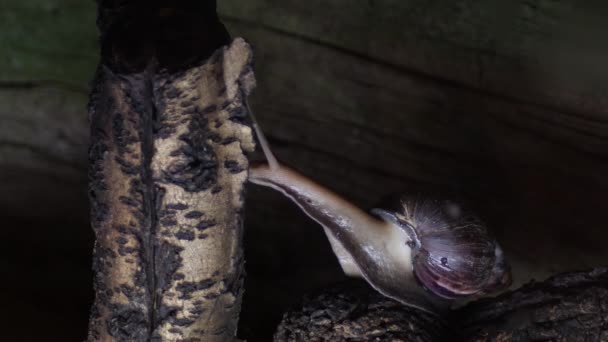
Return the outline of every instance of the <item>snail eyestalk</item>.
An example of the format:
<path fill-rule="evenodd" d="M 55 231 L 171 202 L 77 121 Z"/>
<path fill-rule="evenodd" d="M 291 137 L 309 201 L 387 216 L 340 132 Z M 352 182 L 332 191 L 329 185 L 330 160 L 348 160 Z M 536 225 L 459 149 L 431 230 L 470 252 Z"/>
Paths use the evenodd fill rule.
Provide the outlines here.
<path fill-rule="evenodd" d="M 246 106 L 251 118 L 253 127 L 260 146 L 271 169 L 277 170 L 280 166 L 276 158 L 272 152 L 270 148 L 269 144 L 264 134 L 261 129 L 257 120 L 247 101 L 246 102 Z"/>

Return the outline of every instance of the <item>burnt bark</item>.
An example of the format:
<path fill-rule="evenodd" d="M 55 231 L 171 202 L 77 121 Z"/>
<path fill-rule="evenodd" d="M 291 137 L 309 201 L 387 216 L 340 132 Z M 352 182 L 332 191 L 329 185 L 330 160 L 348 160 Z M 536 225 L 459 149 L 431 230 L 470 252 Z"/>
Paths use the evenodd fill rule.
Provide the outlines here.
<path fill-rule="evenodd" d="M 455 310 L 444 317 L 434 316 L 414 308 L 409 308 L 376 293 L 369 287 L 352 283 L 341 284 L 318 295 L 305 299 L 302 307 L 286 313 L 275 334 L 275 342 L 290 341 L 463 341 L 603 341 L 608 339 L 608 321 L 605 316 L 608 305 L 608 268 L 598 268 L 588 271 L 559 274 L 543 282 L 532 282 L 518 289 L 493 298 L 482 299 Z"/>
<path fill-rule="evenodd" d="M 606 317 L 608 306 L 608 268 L 598 268 L 590 271 L 559 274 L 541 283 L 530 283 L 515 291 L 507 293 L 495 298 L 485 299 L 471 304 L 455 312 L 452 318 L 453 325 L 457 326 L 462 339 L 470 341 L 608 341 L 608 321 Z"/>
<path fill-rule="evenodd" d="M 370 289 L 367 285 L 360 282 L 347 282 L 305 299 L 301 309 L 292 310 L 286 313 L 274 336 L 274 341 L 278 342 L 315 341 L 333 341 L 337 342 L 356 341 L 447 341 L 451 335 L 446 321 L 439 317 L 417 309 L 405 306 Z"/>
<path fill-rule="evenodd" d="M 218 48 L 227 37 L 214 12 L 198 18 L 180 8 L 159 6 L 144 7 L 136 2 L 114 7 L 111 1 L 100 1 L 99 25 L 102 32 L 102 57 L 94 84 L 89 112 L 91 120 L 90 179 L 91 222 L 96 236 L 94 253 L 95 295 L 89 329 L 89 341 L 227 341 L 235 338 L 243 286 L 242 218 L 244 185 L 247 175 L 248 161 L 244 153 L 254 149 L 251 131 L 244 120 L 247 113 L 245 102 L 255 83 L 251 66 L 253 52 L 244 40 L 236 39 L 227 47 Z M 207 29 L 202 37 L 173 35 L 178 20 L 200 24 L 196 19 L 203 20 Z M 188 47 L 195 42 L 203 46 L 188 52 Z M 187 24 L 177 28 L 192 29 Z M 135 16 L 142 7 L 141 17 Z"/>

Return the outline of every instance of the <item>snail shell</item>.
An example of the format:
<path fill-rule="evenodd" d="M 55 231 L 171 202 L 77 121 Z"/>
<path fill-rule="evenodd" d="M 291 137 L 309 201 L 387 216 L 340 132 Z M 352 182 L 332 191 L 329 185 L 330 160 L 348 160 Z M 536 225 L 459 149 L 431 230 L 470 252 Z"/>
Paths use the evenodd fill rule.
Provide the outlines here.
<path fill-rule="evenodd" d="M 434 199 L 418 195 L 416 196 L 401 196 L 396 206 L 392 210 L 372 209 L 373 213 L 405 230 L 410 239 L 407 243 L 411 249 L 414 274 L 419 283 L 426 289 L 443 298 L 451 299 L 488 293 L 507 287 L 511 281 L 509 268 L 504 258 L 502 251 L 496 242 L 488 233 L 483 221 L 470 210 L 451 200 Z"/>

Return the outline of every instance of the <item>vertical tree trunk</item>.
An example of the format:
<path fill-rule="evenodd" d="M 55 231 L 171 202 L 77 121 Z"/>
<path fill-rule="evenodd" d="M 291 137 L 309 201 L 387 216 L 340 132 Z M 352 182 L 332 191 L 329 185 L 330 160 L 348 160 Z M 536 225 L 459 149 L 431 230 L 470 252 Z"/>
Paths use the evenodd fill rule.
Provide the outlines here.
<path fill-rule="evenodd" d="M 158 12 L 135 5 L 105 11 L 100 1 L 100 27 L 102 31 L 102 57 L 91 98 L 90 193 L 93 227 L 97 238 L 94 254 L 95 287 L 96 297 L 90 320 L 89 341 L 226 341 L 235 337 L 242 292 L 243 270 L 242 234 L 243 186 L 247 176 L 248 161 L 244 153 L 254 149 L 251 130 L 243 121 L 247 113 L 244 102 L 255 83 L 251 67 L 252 54 L 249 45 L 241 39 L 212 53 L 224 39 L 214 37 L 214 31 L 221 37 L 225 32 L 213 14 L 198 18 L 182 8 L 157 7 Z M 193 25 L 200 26 L 200 22 L 193 19 L 206 20 L 208 30 L 200 40 L 204 48 L 186 49 L 197 41 L 183 21 L 192 20 Z M 134 15 L 142 10 L 143 19 Z"/>

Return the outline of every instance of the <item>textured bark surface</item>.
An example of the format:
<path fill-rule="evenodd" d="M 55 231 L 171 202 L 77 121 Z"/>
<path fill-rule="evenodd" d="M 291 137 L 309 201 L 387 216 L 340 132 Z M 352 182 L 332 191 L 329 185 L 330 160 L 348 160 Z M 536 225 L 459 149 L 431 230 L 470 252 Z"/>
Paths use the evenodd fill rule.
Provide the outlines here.
<path fill-rule="evenodd" d="M 249 163 L 243 153 L 254 149 L 250 128 L 243 123 L 247 112 L 244 102 L 255 83 L 251 67 L 252 51 L 242 39 L 237 39 L 229 47 L 218 50 L 202 65 L 176 74 L 148 71 L 122 76 L 101 65 L 91 103 L 90 193 L 92 208 L 92 223 L 97 238 L 94 255 L 95 287 L 96 296 L 91 317 L 89 341 L 225 341 L 234 338 L 240 309 L 243 275 L 242 230 L 243 188 Z"/>
<path fill-rule="evenodd" d="M 455 312 L 451 321 L 465 340 L 470 341 L 595 341 L 608 341 L 608 268 L 599 268 L 591 271 L 562 274 L 552 277 L 545 282 L 529 284 L 513 292 L 502 295 L 496 298 L 476 302 Z"/>
<path fill-rule="evenodd" d="M 305 300 L 302 307 L 286 313 L 275 334 L 275 341 L 480 341 L 565 341 L 608 341 L 608 321 L 606 314 L 608 307 L 608 268 L 599 268 L 591 271 L 561 274 L 539 283 L 530 283 L 519 289 L 496 297 L 481 300 L 454 311 L 444 319 L 398 304 L 375 293 L 369 287 L 346 284 L 334 287 L 317 296 Z"/>
<path fill-rule="evenodd" d="M 364 284 L 354 282 L 342 284 L 325 291 L 319 295 L 305 299 L 301 309 L 287 312 L 277 330 L 274 337 L 275 342 L 328 341 L 342 342 L 351 341 L 418 341 L 422 342 L 447 341 L 450 335 L 447 323 L 440 318 L 417 309 L 406 307 L 399 303 L 380 295 Z"/>

